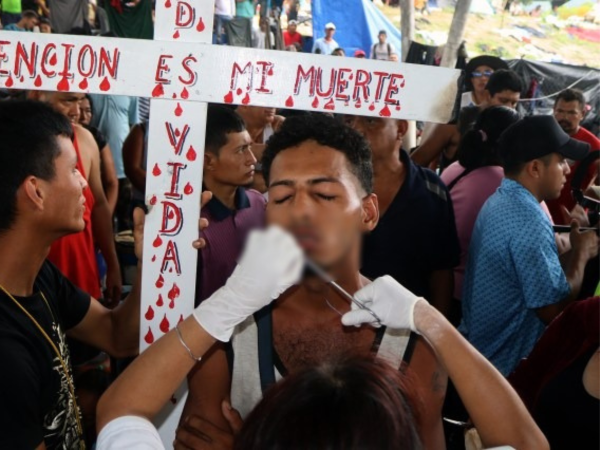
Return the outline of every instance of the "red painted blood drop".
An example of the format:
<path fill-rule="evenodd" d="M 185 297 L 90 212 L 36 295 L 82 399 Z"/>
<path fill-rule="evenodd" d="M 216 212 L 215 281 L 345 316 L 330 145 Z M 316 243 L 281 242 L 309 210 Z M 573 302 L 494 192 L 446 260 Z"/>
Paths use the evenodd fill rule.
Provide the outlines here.
<path fill-rule="evenodd" d="M 183 110 L 180 104 L 178 103 L 177 102 L 177 106 L 174 112 L 175 116 L 180 117 L 183 112 Z"/>
<path fill-rule="evenodd" d="M 62 78 L 60 82 L 57 85 L 57 89 L 58 91 L 67 92 L 70 90 L 70 86 L 69 82 L 67 78 Z"/>
<path fill-rule="evenodd" d="M 160 330 L 164 333 L 168 333 L 170 329 L 170 324 L 165 313 L 164 317 L 159 326 Z"/>
<path fill-rule="evenodd" d="M 157 98 L 155 97 L 160 97 L 164 95 L 164 89 L 162 84 L 157 84 L 153 90 L 152 93 L 152 97 Z"/>
<path fill-rule="evenodd" d="M 150 327 L 149 326 L 148 331 L 145 336 L 144 339 L 147 344 L 152 344 L 154 341 L 154 337 Z"/>
<path fill-rule="evenodd" d="M 108 91 L 111 87 L 110 83 L 107 77 L 104 77 L 104 78 L 100 85 L 100 90 L 104 92 Z"/>
<path fill-rule="evenodd" d="M 197 157 L 197 154 L 193 146 L 192 147 L 191 145 L 186 154 L 186 158 L 190 161 L 195 161 Z"/>
<path fill-rule="evenodd" d="M 147 319 L 145 320 L 151 321 L 154 317 L 154 312 L 153 308 L 149 305 L 144 317 Z"/>

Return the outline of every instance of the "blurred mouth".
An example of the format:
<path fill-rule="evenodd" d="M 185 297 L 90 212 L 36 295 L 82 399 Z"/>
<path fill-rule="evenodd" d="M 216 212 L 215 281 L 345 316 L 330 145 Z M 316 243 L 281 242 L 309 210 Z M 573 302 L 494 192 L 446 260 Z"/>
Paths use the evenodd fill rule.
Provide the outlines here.
<path fill-rule="evenodd" d="M 316 250 L 321 240 L 317 233 L 313 230 L 309 229 L 298 229 L 292 230 L 292 234 L 293 234 L 298 244 L 304 251 L 309 253 L 312 251 Z"/>

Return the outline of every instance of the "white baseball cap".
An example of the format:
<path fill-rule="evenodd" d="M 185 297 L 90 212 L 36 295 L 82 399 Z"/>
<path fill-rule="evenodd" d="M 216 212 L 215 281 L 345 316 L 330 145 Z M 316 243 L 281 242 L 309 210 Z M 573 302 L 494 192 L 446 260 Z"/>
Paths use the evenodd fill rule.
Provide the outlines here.
<path fill-rule="evenodd" d="M 336 30 L 336 27 L 334 23 L 330 22 L 326 24 L 325 27 L 326 31 L 328 29 L 330 29 Z"/>

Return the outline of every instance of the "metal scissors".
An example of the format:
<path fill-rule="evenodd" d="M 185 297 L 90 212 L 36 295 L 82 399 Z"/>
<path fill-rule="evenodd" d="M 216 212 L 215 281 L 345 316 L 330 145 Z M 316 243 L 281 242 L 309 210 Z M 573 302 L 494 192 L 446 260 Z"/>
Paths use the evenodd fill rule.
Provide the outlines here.
<path fill-rule="evenodd" d="M 381 320 L 374 311 L 356 299 L 348 292 L 337 283 L 322 269 L 315 263 L 311 260 L 305 257 L 305 263 L 308 269 L 320 278 L 325 282 L 332 286 L 335 290 L 345 298 L 354 304 L 359 308 L 364 310 L 370 313 L 373 317 L 378 327 L 382 325 Z"/>

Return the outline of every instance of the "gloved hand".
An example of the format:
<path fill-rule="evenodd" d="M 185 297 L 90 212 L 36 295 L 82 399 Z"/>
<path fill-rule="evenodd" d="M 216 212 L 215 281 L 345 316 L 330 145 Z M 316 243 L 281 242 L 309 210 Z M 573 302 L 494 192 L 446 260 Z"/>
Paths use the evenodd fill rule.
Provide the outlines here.
<path fill-rule="evenodd" d="M 361 289 L 354 295 L 355 299 L 373 311 L 379 318 L 382 324 L 393 329 L 409 329 L 414 332 L 418 332 L 416 329 L 414 319 L 414 309 L 417 302 L 426 300 L 416 296 L 397 282 L 390 276 L 384 276 L 377 279 L 372 283 Z M 375 324 L 375 318 L 366 310 L 361 309 L 352 303 L 352 310 L 342 316 L 342 323 L 347 326 L 353 325 L 358 326 L 364 323 Z"/>
<path fill-rule="evenodd" d="M 203 328 L 216 339 L 225 342 L 230 339 L 235 327 L 249 316 L 268 304 L 300 280 L 304 267 L 304 254 L 293 237 L 279 227 L 272 226 L 265 230 L 255 230 L 249 234 L 244 251 L 236 268 L 223 287 L 218 290 L 195 310 L 193 315 Z"/>

